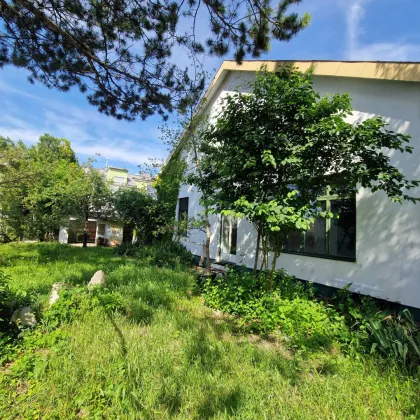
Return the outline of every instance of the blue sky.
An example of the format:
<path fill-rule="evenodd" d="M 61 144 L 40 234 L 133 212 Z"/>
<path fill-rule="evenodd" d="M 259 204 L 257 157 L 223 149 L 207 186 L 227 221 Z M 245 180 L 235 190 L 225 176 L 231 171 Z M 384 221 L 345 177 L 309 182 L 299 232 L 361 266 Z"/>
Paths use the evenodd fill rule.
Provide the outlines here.
<path fill-rule="evenodd" d="M 80 160 L 84 161 L 98 154 L 96 166 L 103 167 L 107 157 L 111 165 L 129 168 L 132 173 L 138 172 L 137 166 L 152 158 L 165 158 L 168 153 L 166 146 L 160 141 L 160 127 L 162 123 L 159 117 L 152 117 L 145 121 L 128 122 L 118 121 L 101 114 L 92 106 L 88 104 L 86 98 L 76 90 L 65 93 L 47 89 L 39 83 L 32 85 L 27 81 L 27 71 L 9 66 L 0 71 L 0 135 L 7 136 L 16 141 L 20 139 L 29 144 L 34 143 L 42 133 L 46 132 L 52 135 L 69 139 Z M 420 32 L 418 26 L 420 15 L 420 0 L 303 0 L 299 11 L 308 11 L 312 17 L 311 25 L 289 43 L 273 42 L 271 51 L 262 58 L 273 59 L 302 59 L 420 61 Z M 205 68 L 213 74 L 223 60 L 210 57 L 205 59 Z M 183 63 L 186 57 L 177 53 L 175 62 Z M 201 36 L 206 37 L 206 31 L 202 29 Z M 199 27 L 206 28 L 206 20 Z"/>

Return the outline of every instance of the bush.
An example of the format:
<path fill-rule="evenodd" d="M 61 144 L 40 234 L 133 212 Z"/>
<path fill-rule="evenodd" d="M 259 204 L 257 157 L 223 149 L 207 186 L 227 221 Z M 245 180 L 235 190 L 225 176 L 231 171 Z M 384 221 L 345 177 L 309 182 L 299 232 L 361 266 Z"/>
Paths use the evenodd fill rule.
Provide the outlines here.
<path fill-rule="evenodd" d="M 58 327 L 63 324 L 70 322 L 96 309 L 103 310 L 107 312 L 124 311 L 123 298 L 119 293 L 111 291 L 105 288 L 97 287 L 89 292 L 84 286 L 66 290 L 64 289 L 60 291 L 60 298 L 44 312 L 42 319 L 42 324 L 50 330 Z"/>
<path fill-rule="evenodd" d="M 9 321 L 15 309 L 24 306 L 29 303 L 29 299 L 25 292 L 19 293 L 12 291 L 8 283 L 10 279 L 9 276 L 0 270 L 0 338 L 2 332 L 13 329 L 13 328 Z"/>
<path fill-rule="evenodd" d="M 107 247 L 109 244 L 109 242 L 107 238 L 100 236 L 99 235 L 96 242 L 97 246 L 102 246 Z"/>
<path fill-rule="evenodd" d="M 271 283 L 266 279 L 269 274 L 261 273 L 257 279 L 251 273 L 232 270 L 225 276 L 205 280 L 201 287 L 206 304 L 211 307 L 238 316 L 237 322 L 249 330 L 261 333 L 272 332 L 279 328 L 289 341 L 292 348 L 313 349 L 330 346 L 336 341 L 346 352 L 357 353 L 370 353 L 377 352 L 383 356 L 404 364 L 409 367 L 413 367 L 420 362 L 420 330 L 414 321 L 410 312 L 406 309 L 398 314 L 390 314 L 380 308 L 377 302 L 372 298 L 353 294 L 348 290 L 350 285 L 338 291 L 330 301 L 324 302 L 315 298 L 312 287 L 296 280 L 281 270 L 276 273 L 272 287 L 267 290 L 266 285 Z"/>
<path fill-rule="evenodd" d="M 191 267 L 194 263 L 194 257 L 182 244 L 172 241 L 168 241 L 153 245 L 143 245 L 138 243 L 130 244 L 123 244 L 117 247 L 116 250 L 117 254 L 136 258 L 138 260 L 143 263 L 160 267 L 175 269 L 179 269 Z"/>
<path fill-rule="evenodd" d="M 312 288 L 298 281 L 293 277 L 289 276 L 283 271 L 276 272 L 273 287 L 267 291 L 265 277 L 271 274 L 262 273 L 257 280 L 250 272 L 230 271 L 226 276 L 207 280 L 203 286 L 203 295 L 206 303 L 210 306 L 238 316 L 238 322 L 249 330 L 256 332 L 269 333 L 279 328 L 290 342 L 291 346 L 298 347 L 302 349 L 309 348 L 329 347 L 335 341 L 347 342 L 348 338 L 348 330 L 344 322 L 344 317 L 339 315 L 335 310 L 320 301 L 312 300 L 313 294 Z"/>

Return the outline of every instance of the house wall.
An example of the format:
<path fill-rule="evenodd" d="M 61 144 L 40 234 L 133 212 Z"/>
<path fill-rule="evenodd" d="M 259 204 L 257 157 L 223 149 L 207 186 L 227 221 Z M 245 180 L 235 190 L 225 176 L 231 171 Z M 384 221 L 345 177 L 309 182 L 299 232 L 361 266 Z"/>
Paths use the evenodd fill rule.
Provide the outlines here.
<path fill-rule="evenodd" d="M 102 236 L 108 239 L 110 245 L 119 245 L 123 240 L 123 227 L 120 223 L 111 221 L 103 221 L 99 220 L 97 221 L 95 219 L 89 219 L 89 221 L 96 221 L 97 223 L 96 228 L 96 239 L 98 236 Z M 59 236 L 59 242 L 67 244 L 69 239 L 68 231 L 68 227 L 60 227 Z M 105 224 L 105 235 L 98 235 L 98 224 Z"/>
<path fill-rule="evenodd" d="M 128 172 L 128 170 L 109 167 L 107 170 L 106 175 L 106 179 L 109 181 L 113 181 L 114 179 L 114 177 L 122 177 L 126 180 L 125 181 L 123 184 L 123 185 L 127 184 Z"/>
<path fill-rule="evenodd" d="M 329 286 L 342 287 L 352 282 L 351 290 L 364 294 L 414 307 L 420 308 L 420 206 L 408 202 L 401 205 L 389 202 L 385 194 L 381 192 L 373 194 L 368 190 L 361 188 L 356 197 L 356 262 L 349 262 L 288 254 L 282 254 L 277 263 L 277 268 L 283 268 L 299 278 Z M 359 122 L 376 115 L 383 116 L 393 131 L 412 135 L 413 155 L 387 152 L 391 159 L 391 163 L 399 168 L 408 179 L 420 179 L 420 83 L 321 76 L 314 76 L 314 88 L 322 95 L 349 92 L 355 111 L 348 121 Z M 238 227 L 238 243 L 236 256 L 219 255 L 220 224 L 217 216 L 212 216 L 211 258 L 228 260 L 252 268 L 255 255 L 256 232 L 247 220 L 240 220 Z M 214 118 L 220 110 L 220 97 L 231 94 L 236 87 L 241 91 L 250 91 L 246 84 L 255 77 L 255 73 L 239 72 L 231 72 L 208 104 L 210 115 Z M 202 209 L 199 203 L 200 195 L 194 187 L 182 184 L 179 197 L 189 197 L 189 217 L 198 214 Z M 188 239 L 181 241 L 195 254 L 200 256 L 205 236 L 203 232 L 195 231 L 190 233 Z M 414 196 L 420 197 L 420 188 L 409 191 Z"/>

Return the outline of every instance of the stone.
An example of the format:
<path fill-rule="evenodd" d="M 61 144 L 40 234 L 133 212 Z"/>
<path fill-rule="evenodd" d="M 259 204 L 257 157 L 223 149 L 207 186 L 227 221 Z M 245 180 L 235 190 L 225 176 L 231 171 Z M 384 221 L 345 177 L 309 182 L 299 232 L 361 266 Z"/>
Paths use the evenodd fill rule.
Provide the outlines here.
<path fill-rule="evenodd" d="M 105 275 L 103 271 L 101 270 L 100 270 L 96 272 L 91 279 L 88 284 L 88 289 L 90 290 L 95 287 L 99 286 L 100 287 L 104 287 L 105 285 Z"/>
<path fill-rule="evenodd" d="M 37 325 L 37 322 L 34 314 L 31 308 L 32 307 L 27 306 L 22 308 L 15 311 L 12 316 L 10 321 L 18 325 L 25 326 L 33 326 Z"/>
<path fill-rule="evenodd" d="M 60 282 L 52 284 L 52 287 L 49 300 L 49 304 L 50 306 L 56 302 L 59 298 L 59 291 L 66 287 L 65 283 Z"/>

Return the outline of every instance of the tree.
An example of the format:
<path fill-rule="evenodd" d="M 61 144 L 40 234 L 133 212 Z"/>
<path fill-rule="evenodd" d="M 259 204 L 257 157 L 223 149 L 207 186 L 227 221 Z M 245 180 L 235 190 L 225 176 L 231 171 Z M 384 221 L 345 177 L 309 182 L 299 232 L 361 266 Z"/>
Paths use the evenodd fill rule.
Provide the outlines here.
<path fill-rule="evenodd" d="M 207 194 L 208 182 L 202 175 L 201 166 L 201 156 L 200 152 L 201 144 L 207 123 L 207 117 L 199 114 L 195 113 L 201 99 L 199 95 L 191 95 L 191 101 L 185 112 L 179 115 L 176 128 L 170 128 L 167 126 L 162 129 L 162 139 L 177 156 L 169 159 L 168 165 L 158 179 L 160 181 L 164 178 L 172 177 L 168 182 L 156 182 L 156 188 L 158 193 L 158 197 L 162 197 L 163 190 L 162 185 L 172 186 L 169 190 L 172 194 L 174 206 L 171 207 L 173 211 L 170 217 L 170 225 L 175 228 L 177 235 L 182 231 L 199 230 L 205 233 L 206 239 L 203 245 L 203 250 L 199 265 L 202 266 L 205 258 L 207 275 L 211 275 L 210 243 L 211 237 L 210 210 L 205 199 Z M 201 217 L 190 218 L 187 220 L 173 220 L 181 182 L 197 186 L 202 195 L 202 202 L 204 208 Z M 199 74 L 203 74 L 205 78 L 209 77 L 201 67 Z M 178 169 L 178 173 L 174 173 L 173 169 Z"/>
<path fill-rule="evenodd" d="M 112 192 L 108 184 L 101 173 L 96 169 L 92 167 L 92 162 L 89 160 L 87 164 L 79 169 L 78 177 L 72 187 L 67 198 L 67 206 L 66 211 L 69 216 L 83 219 L 84 229 L 83 247 L 87 247 L 88 233 L 88 222 L 90 218 L 100 218 L 115 217 L 115 210 L 112 204 Z"/>
<path fill-rule="evenodd" d="M 292 230 L 305 231 L 313 224 L 315 217 L 335 217 L 332 212 L 327 213 L 321 208 L 317 199 L 328 187 L 332 193 L 356 192 L 359 187 L 370 188 L 372 192 L 383 190 L 395 203 L 410 200 L 414 202 L 420 199 L 409 196 L 407 190 L 419 185 L 418 181 L 410 181 L 395 167 L 391 165 L 389 157 L 383 153 L 383 148 L 403 153 L 411 153 L 412 149 L 408 144 L 410 137 L 387 130 L 385 121 L 377 117 L 352 125 L 345 120 L 352 112 L 349 94 L 338 94 L 321 98 L 314 90 L 311 72 L 302 73 L 286 67 L 277 74 L 263 72 L 259 73 L 253 86 L 253 95 L 236 93 L 223 99 L 221 111 L 215 123 L 208 126 L 201 147 L 203 176 L 210 187 L 207 201 L 215 212 L 249 218 L 258 231 L 255 264 L 256 271 L 261 239 L 264 251 L 262 268 L 267 265 L 267 253 L 269 248 L 273 249 L 272 273 L 285 239 Z"/>
<path fill-rule="evenodd" d="M 137 241 L 141 243 L 150 243 L 159 226 L 162 217 L 164 217 L 158 202 L 145 192 L 135 189 L 119 189 L 114 196 L 113 203 L 117 218 L 126 224 L 135 227 L 136 233 Z"/>
<path fill-rule="evenodd" d="M 0 155 L 0 188 L 2 220 L 5 230 L 9 232 L 13 238 L 21 239 L 25 236 L 29 238 L 36 238 L 43 241 L 47 236 L 54 236 L 60 225 L 63 218 L 67 216 L 67 199 L 76 178 L 79 166 L 68 140 L 53 137 L 47 134 L 41 136 L 37 144 L 28 149 L 21 141 L 15 144 L 9 140 L 2 140 Z"/>
<path fill-rule="evenodd" d="M 0 67 L 9 64 L 25 68 L 30 72 L 29 82 L 39 81 L 48 87 L 66 91 L 75 86 L 87 95 L 89 102 L 107 115 L 132 120 L 138 116 L 145 118 L 155 113 L 164 115 L 179 107 L 183 109 L 190 101 L 190 93 L 203 90 L 203 80 L 190 79 L 187 69 L 182 71 L 175 65 L 170 63 L 171 54 L 183 47 L 192 56 L 208 53 L 224 57 L 233 46 L 236 61 L 241 62 L 246 53 L 256 57 L 269 49 L 270 39 L 288 41 L 309 23 L 309 14 L 300 17 L 295 13 L 288 13 L 289 6 L 299 4 L 302 0 L 279 0 L 275 7 L 267 0 L 247 0 L 243 2 L 235 0 L 142 1 L 134 0 L 108 1 L 0 0 Z M 196 39 L 196 22 L 203 12 L 207 14 L 211 34 L 205 44 Z"/>

